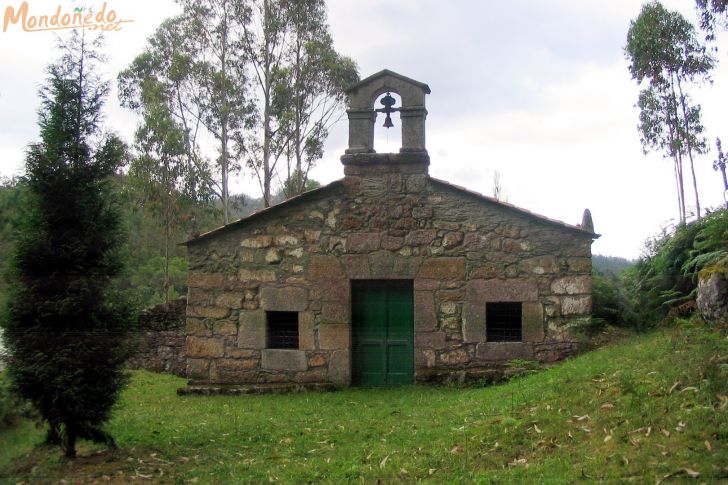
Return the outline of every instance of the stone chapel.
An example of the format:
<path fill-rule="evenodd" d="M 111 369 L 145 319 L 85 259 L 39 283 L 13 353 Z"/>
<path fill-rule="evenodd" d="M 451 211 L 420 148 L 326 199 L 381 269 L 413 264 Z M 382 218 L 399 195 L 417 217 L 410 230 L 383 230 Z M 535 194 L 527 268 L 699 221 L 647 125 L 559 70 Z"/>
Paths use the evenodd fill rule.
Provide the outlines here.
<path fill-rule="evenodd" d="M 349 386 L 381 386 L 488 378 L 513 359 L 553 361 L 574 353 L 577 344 L 571 330 L 591 316 L 591 243 L 596 237 L 588 210 L 580 226 L 562 223 L 429 176 L 425 132 L 427 85 L 385 69 L 348 89 L 349 146 L 342 158 L 344 178 L 188 240 L 189 268 L 186 324 L 187 392 L 211 392 L 222 389 L 275 388 L 323 388 Z M 375 153 L 373 146 L 376 112 L 400 114 L 402 146 L 398 153 Z M 397 93 L 402 105 L 394 108 L 392 96 L 385 97 L 384 108 L 375 108 L 375 101 L 384 93 Z"/>

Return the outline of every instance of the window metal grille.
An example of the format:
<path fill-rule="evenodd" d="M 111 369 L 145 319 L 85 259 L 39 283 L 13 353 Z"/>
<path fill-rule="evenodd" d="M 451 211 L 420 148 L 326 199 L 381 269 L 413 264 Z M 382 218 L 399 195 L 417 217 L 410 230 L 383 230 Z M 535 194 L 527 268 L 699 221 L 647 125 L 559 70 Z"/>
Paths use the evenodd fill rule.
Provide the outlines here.
<path fill-rule="evenodd" d="M 522 340 L 522 302 L 488 302 L 486 305 L 486 340 L 490 342 L 518 341 Z"/>
<path fill-rule="evenodd" d="M 299 349 L 298 312 L 270 311 L 267 314 L 267 348 L 278 349 Z"/>

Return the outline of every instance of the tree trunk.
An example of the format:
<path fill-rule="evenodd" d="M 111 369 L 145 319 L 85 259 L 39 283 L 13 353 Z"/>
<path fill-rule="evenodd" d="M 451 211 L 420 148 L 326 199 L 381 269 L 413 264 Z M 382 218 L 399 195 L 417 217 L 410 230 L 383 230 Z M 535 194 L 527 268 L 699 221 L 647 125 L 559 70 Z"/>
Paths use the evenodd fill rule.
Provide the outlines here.
<path fill-rule="evenodd" d="M 170 294 L 169 262 L 170 256 L 169 252 L 170 230 L 170 226 L 172 222 L 169 212 L 169 208 L 168 206 L 166 219 L 165 224 L 165 272 L 164 283 L 165 303 L 169 303 L 170 297 L 169 292 Z"/>
<path fill-rule="evenodd" d="M 680 219 L 680 224 L 685 224 L 687 221 L 687 212 L 685 209 L 685 187 L 683 175 L 682 170 L 682 155 L 678 150 L 677 157 L 678 186 L 678 192 L 680 196 L 680 209 L 682 213 Z"/>
<path fill-rule="evenodd" d="M 195 163 L 193 160 L 193 153 L 192 142 L 190 138 L 190 129 L 188 124 L 184 106 L 181 96 L 181 87 L 179 81 L 175 81 L 175 97 L 177 102 L 177 106 L 179 110 L 179 117 L 183 127 L 184 133 L 185 155 L 187 171 L 191 174 L 195 174 Z M 193 198 L 196 199 L 197 193 L 197 178 L 196 175 L 191 177 L 190 182 L 191 186 L 190 190 Z"/>
<path fill-rule="evenodd" d="M 162 180 L 164 193 L 163 194 L 163 203 L 165 230 L 165 271 L 164 276 L 163 289 L 165 296 L 165 303 L 169 303 L 169 248 L 172 220 L 172 209 L 173 201 L 172 201 L 174 186 L 170 172 L 170 166 L 168 158 L 165 155 L 163 165 L 163 178 Z"/>
<path fill-rule="evenodd" d="M 228 170 L 227 133 L 227 127 L 224 123 L 222 127 L 221 146 L 221 175 L 222 194 L 223 216 L 223 221 L 226 226 L 229 222 L 229 201 L 228 178 Z"/>
<path fill-rule="evenodd" d="M 303 156 L 302 151 L 303 141 L 301 138 L 301 129 L 300 96 L 296 99 L 295 122 L 295 146 L 296 168 L 295 172 L 296 176 L 295 185 L 296 190 L 294 195 L 298 195 L 304 192 L 303 179 L 303 175 L 302 160 Z"/>
<path fill-rule="evenodd" d="M 295 89 L 294 93 L 295 99 L 295 107 L 294 111 L 295 121 L 294 148 L 295 147 L 296 166 L 295 195 L 303 194 L 304 188 L 302 161 L 302 149 L 304 142 L 301 133 L 302 100 L 301 71 L 301 52 L 302 46 L 299 39 L 296 50 L 295 73 Z"/>
<path fill-rule="evenodd" d="M 728 178 L 726 172 L 726 168 L 725 164 L 719 164 L 719 170 L 721 171 L 723 180 L 724 188 L 724 198 L 726 201 L 726 208 L 728 208 Z"/>
<path fill-rule="evenodd" d="M 671 153 L 675 163 L 675 168 L 676 184 L 679 209 L 679 223 L 684 224 L 686 220 L 682 169 L 682 159 L 679 147 L 676 147 L 675 125 L 669 118 L 671 114 L 668 108 L 668 129 Z"/>
<path fill-rule="evenodd" d="M 702 219 L 701 218 L 701 209 L 698 190 L 696 177 L 693 160 L 692 154 L 690 148 L 688 148 L 688 152 L 692 179 L 693 187 L 695 195 L 696 205 L 696 215 L 698 220 Z"/>
<path fill-rule="evenodd" d="M 75 428 L 66 424 L 65 427 L 65 431 L 62 442 L 62 447 L 66 458 L 71 459 L 76 458 L 76 443 L 77 437 Z"/>
<path fill-rule="evenodd" d="M 271 100 L 270 92 L 272 83 L 270 43 L 270 9 L 268 0 L 264 0 L 263 24 L 264 38 L 264 73 L 263 71 L 264 84 L 263 88 L 264 94 L 263 125 L 263 158 L 262 162 L 263 166 L 263 189 L 264 207 L 269 207 L 271 203 L 271 180 L 272 176 L 270 164 L 271 127 L 270 129 L 271 108 L 270 106 Z"/>
<path fill-rule="evenodd" d="M 678 173 L 678 163 L 676 158 L 674 158 L 674 167 L 676 187 L 678 207 L 679 213 L 679 220 L 681 224 L 683 221 L 683 210 L 680 198 L 680 189 Z"/>
<path fill-rule="evenodd" d="M 81 48 L 78 72 L 78 89 L 77 112 L 75 140 L 76 145 L 81 143 L 81 120 L 83 116 L 83 101 L 84 73 L 84 62 L 86 58 L 85 47 L 85 29 L 81 29 Z M 77 160 L 73 160 L 74 164 Z"/>
<path fill-rule="evenodd" d="M 683 118 L 684 134 L 687 148 L 687 152 L 689 160 L 696 203 L 697 220 L 701 219 L 701 209 L 695 171 L 692 151 L 691 136 L 689 132 L 689 128 L 687 114 L 687 110 L 685 102 L 685 96 L 682 89 L 680 79 L 677 77 L 677 83 L 678 87 Z"/>
<path fill-rule="evenodd" d="M 222 104 L 220 113 L 221 133 L 221 181 L 222 189 L 223 217 L 225 226 L 229 223 L 229 194 L 228 181 L 229 177 L 228 124 L 228 114 L 227 95 L 226 91 L 227 87 L 227 71 L 226 67 L 227 53 L 228 28 L 227 19 L 227 11 L 224 6 L 221 53 L 220 57 L 222 80 Z"/>
<path fill-rule="evenodd" d="M 263 156 L 264 186 L 263 188 L 264 206 L 268 208 L 271 204 L 271 181 L 272 175 L 270 165 L 270 144 L 271 140 L 270 117 L 270 111 L 269 102 L 270 104 L 269 86 L 267 86 L 264 98 L 264 114 L 263 119 L 264 127 Z"/>

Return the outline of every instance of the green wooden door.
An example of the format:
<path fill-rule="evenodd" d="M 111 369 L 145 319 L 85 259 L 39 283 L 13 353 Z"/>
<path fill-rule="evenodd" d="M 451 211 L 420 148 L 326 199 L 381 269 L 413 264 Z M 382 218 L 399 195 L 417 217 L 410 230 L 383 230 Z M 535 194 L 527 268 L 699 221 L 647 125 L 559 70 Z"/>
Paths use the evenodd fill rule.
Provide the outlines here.
<path fill-rule="evenodd" d="M 413 383 L 413 287 L 411 280 L 366 280 L 364 281 L 352 281 L 352 315 L 353 319 L 352 380 L 355 385 L 374 386 L 385 386 Z"/>

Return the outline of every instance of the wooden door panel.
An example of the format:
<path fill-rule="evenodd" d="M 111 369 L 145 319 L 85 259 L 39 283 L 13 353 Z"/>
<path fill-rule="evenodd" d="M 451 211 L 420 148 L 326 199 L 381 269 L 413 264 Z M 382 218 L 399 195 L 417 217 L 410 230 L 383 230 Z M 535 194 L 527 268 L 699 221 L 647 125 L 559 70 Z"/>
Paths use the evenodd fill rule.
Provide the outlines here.
<path fill-rule="evenodd" d="M 352 379 L 354 384 L 372 386 L 382 386 L 413 383 L 413 293 L 411 281 L 393 280 L 382 281 L 353 281 L 352 287 L 353 346 Z"/>

